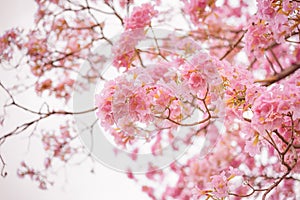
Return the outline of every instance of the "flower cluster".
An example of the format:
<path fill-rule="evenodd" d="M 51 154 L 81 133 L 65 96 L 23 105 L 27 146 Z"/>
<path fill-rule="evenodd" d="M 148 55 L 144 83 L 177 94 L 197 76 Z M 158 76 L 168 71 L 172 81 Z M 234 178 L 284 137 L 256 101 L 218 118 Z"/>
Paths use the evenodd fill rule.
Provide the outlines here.
<path fill-rule="evenodd" d="M 201 159 L 197 156 L 192 157 L 183 163 L 177 162 L 171 165 L 168 173 L 162 173 L 164 176 L 158 175 L 156 181 L 162 182 L 161 187 L 166 187 L 160 195 L 156 193 L 155 197 L 161 199 L 203 199 L 205 198 L 220 199 L 228 197 L 230 193 L 237 191 L 247 193 L 247 188 L 243 186 L 243 172 L 237 168 L 243 163 L 243 158 L 239 158 L 234 154 L 237 154 L 229 151 L 230 143 L 230 138 L 222 137 L 222 142 L 218 143 L 214 152 L 207 155 L 205 159 Z M 228 165 L 224 160 L 224 158 L 233 161 Z M 153 191 L 149 191 L 147 192 L 150 197 L 154 195 Z M 176 179 L 167 179 L 175 175 L 176 175 Z M 149 185 L 147 185 L 148 188 L 153 188 Z M 234 167 L 230 166 L 230 165 L 234 165 Z M 158 170 L 157 173 L 160 173 Z"/>
<path fill-rule="evenodd" d="M 274 37 L 270 28 L 270 25 L 266 25 L 263 21 L 258 21 L 257 23 L 253 22 L 247 28 L 247 32 L 245 35 L 246 44 L 246 49 L 249 55 L 253 55 L 257 57 L 259 57 L 263 56 L 266 48 L 274 41 Z"/>
<path fill-rule="evenodd" d="M 133 61 L 139 56 L 137 51 L 135 48 L 139 41 L 145 37 L 144 28 L 151 24 L 151 19 L 158 13 L 150 3 L 140 5 L 139 7 L 134 7 L 134 8 L 130 17 L 124 19 L 125 32 L 121 34 L 119 40 L 114 44 L 112 48 L 112 52 L 114 56 L 113 63 L 117 68 L 126 67 L 124 68 L 129 69 Z"/>
<path fill-rule="evenodd" d="M 92 54 L 90 49 L 92 42 L 98 38 L 99 34 L 89 32 L 89 30 L 84 28 L 85 27 L 93 26 L 93 22 L 87 19 L 83 20 L 82 19 L 87 17 L 80 13 L 74 19 L 71 17 L 67 20 L 62 16 L 56 17 L 51 26 L 47 26 L 44 31 L 47 32 L 46 36 L 39 31 L 39 29 L 29 32 L 25 37 L 23 46 L 27 54 L 28 63 L 31 69 L 32 74 L 37 77 L 36 91 L 38 95 L 47 92 L 47 94 L 55 96 L 57 98 L 68 101 L 71 95 L 72 87 L 75 81 L 74 75 L 78 75 L 77 71 L 84 59 L 88 60 L 92 66 L 95 63 L 92 59 Z M 46 12 L 44 18 L 52 18 Z M 50 43 L 51 39 L 57 41 L 54 45 Z M 85 76 L 89 77 L 89 74 Z"/>
<path fill-rule="evenodd" d="M 113 61 L 113 65 L 118 68 L 124 67 L 127 69 L 129 69 L 132 63 L 136 58 L 137 56 L 137 52 L 135 48 L 139 41 L 143 38 L 144 38 L 144 33 L 143 29 L 135 29 L 137 30 L 127 31 L 121 34 L 120 38 L 117 42 L 112 48 L 112 52 L 114 56 Z"/>
<path fill-rule="evenodd" d="M 288 36 L 287 33 L 291 33 L 296 30 L 299 24 L 299 20 L 296 19 L 297 14 L 299 14 L 300 8 L 299 10 L 300 3 L 296 1 L 280 1 L 258 0 L 258 10 L 257 15 L 252 18 L 251 22 L 247 28 L 246 38 L 246 49 L 249 55 L 253 54 L 257 58 L 261 57 L 264 53 L 264 52 L 272 42 L 281 43 L 285 43 L 285 37 Z"/>
<path fill-rule="evenodd" d="M 37 94 L 41 95 L 43 92 L 48 91 L 50 95 L 51 94 L 54 93 L 56 98 L 64 99 L 67 101 L 69 100 L 71 96 L 71 92 L 73 88 L 73 86 L 75 82 L 74 80 L 68 77 L 66 77 L 66 78 L 62 80 L 58 80 L 58 83 L 53 84 L 55 83 L 49 78 L 47 79 L 37 83 L 35 89 L 37 93 Z"/>
<path fill-rule="evenodd" d="M 95 97 L 96 114 L 101 125 L 101 131 L 114 146 L 113 154 L 126 153 L 134 164 L 140 165 L 144 155 L 148 154 L 158 162 L 149 161 L 143 169 L 149 171 L 143 176 L 134 176 L 135 169 L 128 166 L 128 177 L 136 181 L 142 180 L 142 189 L 151 199 L 239 199 L 243 198 L 282 199 L 298 199 L 297 187 L 300 171 L 300 75 L 299 0 L 217 0 L 181 0 L 169 2 L 160 0 L 141 2 L 134 0 L 88 0 L 84 1 L 36 0 L 37 6 L 34 28 L 28 30 L 12 29 L 0 36 L 0 61 L 4 68 L 9 67 L 9 72 L 2 70 L 5 78 L 1 79 L 0 88 L 7 100 L 3 101 L 0 117 L 0 125 L 6 133 L 1 134 L 0 146 L 11 137 L 33 130 L 32 134 L 38 134 L 46 154 L 42 171 L 34 169 L 23 162 L 17 174 L 21 177 L 28 177 L 39 183 L 41 190 L 52 184 L 47 178 L 57 169 L 58 164 L 65 165 L 82 151 L 73 143 L 76 131 L 71 128 L 71 124 L 62 124 L 60 116 L 65 117 L 71 115 L 85 116 L 95 109 L 89 109 L 73 113 L 67 109 L 72 101 L 68 102 L 73 91 L 80 92 L 96 82 L 105 87 Z M 7 123 L 14 108 L 34 117 L 34 121 L 18 121 L 14 124 Z M 36 97 L 46 103 L 29 107 L 18 94 L 31 95 L 33 82 Z M 49 125 L 49 118 L 59 121 L 59 131 L 46 130 L 39 126 Z M 158 170 L 161 157 L 176 160 L 169 168 Z M 94 134 L 95 122 L 83 123 L 83 130 Z M 110 36 L 117 30 L 124 30 L 117 41 Z M 0 154 L 1 175 L 5 176 L 5 162 Z M 166 149 L 175 154 L 188 146 L 182 157 L 170 155 Z M 110 75 L 116 71 L 119 76 L 111 81 Z M 53 97 L 63 104 L 65 109 L 61 109 Z M 52 96 L 50 101 L 40 99 Z M 166 26 L 168 30 L 155 29 Z M 116 67 L 104 70 L 108 66 Z"/>
<path fill-rule="evenodd" d="M 16 29 L 12 29 L 8 31 L 7 30 L 5 34 L 0 37 L 0 63 L 4 60 L 8 61 L 12 58 L 12 54 L 15 46 L 18 48 L 20 47 L 21 43 L 19 36 L 20 32 Z"/>
<path fill-rule="evenodd" d="M 185 0 L 183 1 L 185 6 L 184 9 L 184 11 L 189 14 L 192 22 L 196 25 L 200 22 L 199 21 L 204 15 L 207 10 L 206 9 L 207 7 L 212 5 L 214 2 L 215 1 L 207 0 Z"/>
<path fill-rule="evenodd" d="M 150 3 L 145 3 L 147 4 L 143 4 L 139 7 L 134 7 L 131 15 L 129 18 L 125 18 L 124 21 L 125 30 L 129 30 L 140 29 L 145 28 L 145 27 L 150 25 L 151 24 L 151 20 L 153 17 L 157 15 L 157 13 L 158 13 Z"/>
<path fill-rule="evenodd" d="M 205 88 L 214 86 L 218 86 L 222 85 L 222 81 L 219 76 L 219 74 L 217 70 L 221 65 L 222 64 L 217 58 L 209 56 L 205 53 L 200 52 L 200 53 L 195 54 L 191 60 L 185 63 L 181 66 L 181 71 L 183 79 L 182 81 L 187 83 L 189 87 L 190 92 L 194 95 L 198 96 L 199 98 L 203 98 L 205 91 L 200 88 Z"/>
<path fill-rule="evenodd" d="M 286 117 L 290 110 L 299 110 L 300 106 L 299 97 L 300 87 L 296 85 L 292 84 L 287 84 L 283 86 L 278 85 L 274 86 L 271 90 L 267 91 L 262 95 L 255 100 L 252 108 L 254 115 L 251 121 L 252 125 L 258 132 L 263 133 L 267 130 L 271 131 L 276 129 L 280 129 L 285 126 L 283 124 L 288 124 L 290 120 Z M 293 116 L 295 120 L 300 118 L 299 112 L 294 112 Z"/>
<path fill-rule="evenodd" d="M 125 8 L 125 6 L 130 4 L 134 3 L 134 0 L 120 0 L 119 3 L 122 8 Z"/>
<path fill-rule="evenodd" d="M 116 86 L 116 85 L 115 81 L 110 81 L 106 82 L 104 87 L 106 88 L 103 92 L 95 97 L 96 99 L 96 105 L 98 108 L 97 115 L 101 120 L 101 124 L 104 128 L 104 129 L 108 130 L 111 125 L 113 125 L 114 122 L 112 110 L 112 104 L 113 96 Z"/>
<path fill-rule="evenodd" d="M 121 141 L 129 141 L 133 136 L 148 137 L 155 134 L 161 130 L 166 129 L 170 130 L 177 127 L 182 124 L 192 127 L 209 121 L 211 115 L 221 117 L 223 112 L 222 95 L 222 88 L 223 84 L 221 79 L 218 75 L 217 68 L 222 62 L 204 53 L 198 53 L 189 61 L 184 62 L 177 59 L 169 63 L 156 63 L 155 66 L 146 68 L 138 67 L 130 69 L 114 80 L 106 82 L 102 91 L 99 95 L 96 95 L 96 105 L 98 108 L 97 114 L 104 129 L 112 133 L 118 144 Z M 200 118 L 194 119 L 188 123 L 184 122 L 200 111 Z M 160 146 L 155 141 L 153 145 Z"/>
<path fill-rule="evenodd" d="M 21 168 L 17 171 L 18 176 L 21 178 L 29 177 L 31 180 L 35 181 L 39 184 L 39 188 L 43 190 L 49 189 L 47 188 L 52 185 L 54 183 L 48 180 L 46 175 L 41 173 L 40 171 L 34 169 L 29 166 L 23 161 L 21 164 Z"/>
<path fill-rule="evenodd" d="M 101 119 L 101 123 L 104 128 L 108 130 L 112 128 L 114 124 L 128 135 L 135 136 L 146 136 L 140 134 L 144 132 L 150 133 L 159 129 L 162 129 L 171 125 L 165 118 L 176 121 L 180 121 L 182 116 L 179 101 L 174 95 L 174 92 L 165 86 L 161 77 L 155 76 L 156 67 L 143 70 L 136 68 L 128 71 L 125 76 L 121 76 L 114 80 L 107 82 L 102 93 L 96 96 L 96 102 L 98 109 L 97 116 Z M 144 123 L 146 127 L 139 127 Z M 147 127 L 150 128 L 149 130 L 144 129 Z"/>
<path fill-rule="evenodd" d="M 68 123 L 67 125 L 61 126 L 59 128 L 60 133 L 58 135 L 54 133 L 44 133 L 42 137 L 43 147 L 44 145 L 44 150 L 47 152 L 48 156 L 45 160 L 44 164 L 46 169 L 50 167 L 52 162 L 55 158 L 63 162 L 67 162 L 73 155 L 77 153 L 77 149 L 75 148 L 70 144 L 73 138 L 72 137 L 70 133 L 70 128 Z"/>

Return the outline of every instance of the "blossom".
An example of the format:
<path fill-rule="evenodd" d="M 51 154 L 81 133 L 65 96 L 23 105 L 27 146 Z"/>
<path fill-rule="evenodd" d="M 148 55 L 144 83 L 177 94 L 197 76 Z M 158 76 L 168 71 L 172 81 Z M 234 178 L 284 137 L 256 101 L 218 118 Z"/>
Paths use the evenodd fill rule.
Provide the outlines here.
<path fill-rule="evenodd" d="M 274 35 L 274 39 L 279 43 L 284 43 L 285 41 L 286 34 L 289 30 L 292 24 L 291 25 L 288 21 L 288 17 L 286 15 L 279 13 L 278 12 L 272 21 L 271 24 L 272 31 Z"/>
<path fill-rule="evenodd" d="M 212 188 L 214 188 L 213 192 L 211 193 L 213 194 L 218 198 L 223 198 L 228 196 L 228 192 L 227 177 L 225 175 L 225 171 L 222 171 L 221 174 L 212 176 L 209 178 L 211 178 L 211 182 L 210 183 Z"/>
<path fill-rule="evenodd" d="M 198 24 L 198 23 L 201 18 L 201 14 L 202 16 L 204 12 L 206 7 L 209 3 L 211 1 L 207 0 L 184 0 L 185 8 L 184 6 L 184 11 L 190 15 L 191 20 L 194 24 Z"/>
<path fill-rule="evenodd" d="M 122 76 L 117 77 L 116 79 L 105 84 L 102 94 L 96 95 L 96 105 L 98 108 L 97 115 L 101 121 L 101 125 L 107 130 L 112 129 L 114 125 L 126 134 L 130 136 L 142 136 L 149 135 L 149 131 L 152 132 L 159 131 L 159 128 L 170 126 L 168 123 L 161 123 L 165 117 L 169 115 L 169 118 L 173 120 L 181 120 L 181 111 L 179 103 L 174 96 L 173 91 L 158 82 L 162 81 L 163 75 L 157 80 L 151 78 L 151 74 L 155 74 L 153 68 L 149 68 L 142 70 L 137 68 L 128 71 Z M 151 127 L 152 126 L 156 128 L 151 130 L 151 129 L 147 132 L 147 126 Z M 170 109 L 168 114 L 167 106 Z"/>
<path fill-rule="evenodd" d="M 249 155 L 253 157 L 254 156 L 260 152 L 259 149 L 260 151 L 259 138 L 259 134 L 256 134 L 254 137 L 253 141 L 251 140 L 247 140 L 245 144 L 244 151 L 245 149 L 245 152 L 249 153 Z"/>
<path fill-rule="evenodd" d="M 134 0 L 119 0 L 119 3 L 122 8 L 126 8 L 124 7 L 129 4 L 133 4 L 134 2 Z"/>
<path fill-rule="evenodd" d="M 274 17 L 276 13 L 276 11 L 272 5 L 272 1 L 266 0 L 258 0 L 258 5 L 257 5 L 259 9 L 258 8 L 258 13 L 259 17 L 263 18 L 270 19 Z"/>
<path fill-rule="evenodd" d="M 253 118 L 252 118 L 251 122 L 254 128 L 256 129 L 261 133 L 263 133 L 267 128 L 267 131 L 270 127 L 274 127 L 274 129 L 281 126 L 280 122 L 282 117 L 281 113 L 278 113 L 278 99 L 274 98 L 272 94 L 272 93 L 269 92 L 257 98 L 253 105 L 252 109 L 254 114 Z"/>
<path fill-rule="evenodd" d="M 130 17 L 124 19 L 125 32 L 122 33 L 119 40 L 114 44 L 112 48 L 112 52 L 114 56 L 113 63 L 117 68 L 124 67 L 129 70 L 131 64 L 136 57 L 136 50 L 135 48 L 139 41 L 144 38 L 145 34 L 143 29 L 147 26 L 149 26 L 151 22 L 152 17 L 153 17 L 158 13 L 154 9 L 154 7 L 149 3 L 143 4 L 139 7 L 134 7 L 134 8 Z"/>
<path fill-rule="evenodd" d="M 295 82 L 293 78 L 287 82 L 283 82 L 283 85 L 275 84 L 271 89 L 266 91 L 254 100 L 252 107 L 253 115 L 251 122 L 252 127 L 256 130 L 262 135 L 266 130 L 272 131 L 276 129 L 279 129 L 287 124 L 289 120 L 286 122 L 286 117 L 290 110 L 295 110 L 299 109 L 299 97 L 298 99 L 300 89 L 296 82 Z M 294 112 L 293 116 L 295 120 L 300 117 L 299 112 Z"/>
<path fill-rule="evenodd" d="M 24 45 L 27 49 L 28 52 L 27 52 L 31 57 L 31 58 L 35 60 L 42 59 L 44 54 L 48 53 L 47 38 L 43 38 L 36 33 L 34 32 L 32 32 L 30 37 L 29 38 L 29 39 Z"/>
<path fill-rule="evenodd" d="M 113 56 L 114 54 L 113 60 L 113 64 L 118 68 L 124 67 L 129 70 L 131 64 L 134 60 L 136 56 L 136 53 L 135 48 L 139 41 L 145 36 L 143 30 L 141 29 L 135 29 L 137 30 L 127 31 L 121 34 L 120 39 L 113 45 L 112 50 Z"/>
<path fill-rule="evenodd" d="M 249 55 L 253 55 L 258 58 L 262 57 L 266 48 L 270 45 L 273 39 L 272 30 L 271 32 L 270 25 L 265 24 L 262 20 L 262 22 L 254 20 L 248 25 L 246 34 L 245 35 L 246 47 L 245 47 L 248 54 Z"/>
<path fill-rule="evenodd" d="M 67 77 L 58 83 L 50 92 L 51 93 L 53 92 L 57 98 L 62 98 L 68 101 L 71 96 L 70 92 L 73 88 L 73 86 L 75 82 L 75 80 L 70 78 L 67 75 Z"/>
<path fill-rule="evenodd" d="M 141 170 L 150 170 L 142 176 L 135 176 L 133 169 L 128 168 L 128 177 L 137 181 L 144 178 L 141 189 L 153 199 L 236 199 L 246 196 L 254 198 L 268 193 L 267 198 L 273 199 L 284 198 L 295 198 L 296 182 L 293 178 L 299 174 L 300 132 L 300 73 L 299 20 L 300 4 L 299 0 L 257 0 L 257 12 L 251 2 L 243 0 L 180 0 L 178 6 L 168 6 L 168 2 L 157 0 L 146 3 L 130 0 L 90 0 L 84 1 L 36 0 L 38 6 L 35 25 L 24 38 L 19 30 L 13 29 L 6 32 L 0 38 L 0 60 L 11 69 L 1 82 L 1 90 L 8 99 L 3 101 L 4 106 L 0 115 L 0 126 L 9 131 L 3 134 L 0 144 L 8 137 L 24 132 L 26 128 L 41 132 L 42 146 L 46 154 L 42 171 L 37 171 L 22 163 L 18 173 L 20 177 L 27 176 L 39 182 L 40 188 L 45 189 L 48 184 L 45 178 L 55 172 L 56 161 L 66 163 L 80 150 L 69 143 L 76 140 L 69 126 L 61 126 L 58 133 L 43 131 L 42 127 L 50 116 L 69 116 L 71 112 L 65 102 L 66 111 L 57 107 L 59 102 L 47 101 L 34 109 L 22 101 L 22 97 L 32 91 L 29 87 L 34 83 L 35 92 L 40 95 L 48 94 L 59 100 L 70 98 L 74 88 L 76 75 L 80 87 L 86 88 L 89 84 L 95 84 L 96 79 L 105 87 L 95 95 L 96 116 L 103 131 L 95 134 L 106 134 L 116 147 L 112 152 L 119 153 L 119 147 L 129 153 L 129 158 L 138 165 L 146 157 L 138 155 L 145 153 L 158 159 L 149 161 L 149 167 Z M 10 117 L 13 107 L 35 116 L 34 121 L 26 120 L 9 129 L 3 121 Z M 179 159 L 172 163 L 169 170 L 156 171 L 165 155 L 169 159 Z M 111 58 L 113 66 L 117 68 L 119 76 L 111 81 L 107 81 L 116 69 L 104 70 Z M 110 34 L 119 29 L 124 31 L 117 40 L 112 39 Z M 93 124 L 86 124 L 86 128 L 80 129 L 93 131 Z M 180 154 L 172 156 L 166 148 L 168 144 L 173 152 Z M 157 31 L 156 27 L 168 27 L 169 31 L 161 30 Z M 108 44 L 98 51 L 97 45 Z M 185 149 L 182 157 L 180 151 Z M 25 94 L 17 97 L 20 92 Z M 30 69 L 32 74 L 26 74 Z M 17 71 L 16 77 L 11 77 Z M 243 185 L 243 176 L 246 181 Z"/>
<path fill-rule="evenodd" d="M 51 79 L 47 79 L 43 81 L 42 82 L 37 84 L 36 87 L 36 91 L 39 93 L 43 92 L 43 91 L 51 88 L 52 86 L 52 81 Z"/>
<path fill-rule="evenodd" d="M 189 82 L 191 88 L 197 90 L 201 89 L 206 87 L 206 82 L 204 78 L 202 77 L 200 73 L 192 72 L 190 75 L 189 79 L 188 83 Z"/>
<path fill-rule="evenodd" d="M 17 46 L 17 47 L 21 45 L 21 42 L 19 37 L 20 31 L 16 29 L 12 29 L 7 31 L 0 37 L 0 64 L 2 60 L 7 60 L 7 61 L 11 60 L 13 51 L 13 46 Z"/>
<path fill-rule="evenodd" d="M 110 128 L 110 124 L 111 126 L 114 122 L 114 120 L 112 112 L 112 95 L 114 94 L 115 88 L 115 83 L 114 81 L 110 81 L 105 84 L 106 91 L 105 89 L 101 94 L 95 96 L 96 101 L 96 105 L 98 108 L 96 114 L 100 120 L 101 122 L 101 124 L 106 130 Z"/>
<path fill-rule="evenodd" d="M 150 25 L 151 21 L 152 18 L 158 14 L 156 13 L 158 13 L 150 3 L 146 3 L 144 4 L 143 4 L 139 7 L 134 7 L 132 13 L 130 17 L 124 19 L 124 22 L 125 30 L 132 30 L 145 28 L 145 27 Z"/>
<path fill-rule="evenodd" d="M 130 116 L 131 116 L 133 120 L 144 122 L 142 121 L 148 121 L 149 118 L 152 118 L 150 117 L 151 111 L 150 106 L 151 100 L 149 95 L 147 95 L 147 90 L 151 90 L 152 88 L 147 87 L 145 88 L 139 88 L 130 96 L 128 100 Z"/>
<path fill-rule="evenodd" d="M 252 18 L 247 29 L 247 33 L 245 34 L 246 44 L 246 49 L 249 55 L 253 54 L 255 57 L 260 58 L 264 54 L 264 50 L 272 43 L 269 43 L 275 40 L 278 43 L 285 43 L 285 38 L 287 33 L 294 31 L 295 27 L 297 26 L 294 20 L 291 20 L 297 11 L 297 4 L 299 7 L 299 2 L 283 1 L 275 3 L 271 1 L 267 0 L 258 0 L 258 10 L 257 15 Z M 286 12 L 282 11 L 285 10 Z"/>

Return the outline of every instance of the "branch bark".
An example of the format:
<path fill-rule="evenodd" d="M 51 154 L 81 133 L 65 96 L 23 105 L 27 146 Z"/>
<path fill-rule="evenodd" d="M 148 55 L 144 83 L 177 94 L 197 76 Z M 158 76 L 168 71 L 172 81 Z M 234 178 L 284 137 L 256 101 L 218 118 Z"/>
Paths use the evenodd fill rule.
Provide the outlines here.
<path fill-rule="evenodd" d="M 268 86 L 274 83 L 278 82 L 283 79 L 287 77 L 292 74 L 300 68 L 300 63 L 296 63 L 290 66 L 290 67 L 285 69 L 279 73 L 278 73 L 263 80 L 257 80 L 254 82 L 258 83 L 262 83 L 263 86 Z"/>

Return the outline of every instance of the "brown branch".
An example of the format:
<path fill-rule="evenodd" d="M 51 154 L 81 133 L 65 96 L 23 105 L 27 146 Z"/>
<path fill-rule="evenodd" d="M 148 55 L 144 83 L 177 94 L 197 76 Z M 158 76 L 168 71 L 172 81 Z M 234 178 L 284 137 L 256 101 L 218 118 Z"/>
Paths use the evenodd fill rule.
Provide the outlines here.
<path fill-rule="evenodd" d="M 0 155 L 0 160 L 2 164 L 1 172 L 1 176 L 4 177 L 8 176 L 7 175 L 7 172 L 5 171 L 6 163 L 5 163 L 3 158 L 1 154 Z"/>
<path fill-rule="evenodd" d="M 297 165 L 298 161 L 298 157 L 296 149 L 294 144 L 295 138 L 295 133 L 296 131 L 292 112 L 289 112 L 285 115 L 291 118 L 291 137 L 289 141 L 286 140 L 277 130 L 271 131 L 265 130 L 270 140 L 268 138 L 264 137 L 264 138 L 277 152 L 280 159 L 280 164 L 286 167 L 286 171 L 282 174 L 276 177 L 271 177 L 266 175 L 252 176 L 245 176 L 252 179 L 256 179 L 262 177 L 266 179 L 273 180 L 274 180 L 272 184 L 265 188 L 259 188 L 257 189 L 248 183 L 246 184 L 250 187 L 251 191 L 250 192 L 246 194 L 242 194 L 230 193 L 228 194 L 230 195 L 238 197 L 247 197 L 251 196 L 256 192 L 263 192 L 262 197 L 263 200 L 265 200 L 266 199 L 268 194 L 274 189 L 283 181 L 287 179 L 291 179 L 295 181 L 300 181 L 299 179 L 295 178 L 291 175 L 290 175 L 295 166 Z M 271 134 L 271 133 L 275 133 L 278 138 L 279 138 L 287 145 L 283 151 L 280 151 L 276 143 Z M 286 155 L 290 150 L 293 154 L 293 163 L 287 163 L 286 159 Z"/>
<path fill-rule="evenodd" d="M 31 126 L 37 123 L 42 120 L 47 118 L 53 115 L 77 115 L 84 114 L 95 111 L 97 109 L 96 107 L 94 108 L 82 111 L 77 112 L 63 111 L 65 110 L 57 111 L 53 111 L 46 114 L 41 114 L 41 116 L 40 117 L 36 119 L 18 126 L 13 130 L 6 134 L 5 134 L 1 137 L 0 138 L 0 144 L 2 144 L 2 142 L 6 140 L 6 138 L 10 137 L 10 136 L 18 134 L 24 131 Z"/>
<path fill-rule="evenodd" d="M 151 31 L 153 35 L 155 44 L 158 51 L 158 55 L 160 55 L 165 61 L 169 61 L 167 59 L 162 53 L 158 43 L 158 40 L 152 27 L 151 24 L 149 26 Z"/>
<path fill-rule="evenodd" d="M 239 44 L 242 40 L 243 39 L 246 32 L 245 30 L 242 35 L 240 37 L 236 42 L 237 43 L 234 43 L 230 49 L 219 59 L 222 60 L 228 56 Z"/>
<path fill-rule="evenodd" d="M 84 114 L 86 113 L 95 111 L 98 108 L 96 107 L 87 110 L 76 112 L 74 112 L 62 110 L 54 111 L 56 110 L 46 112 L 42 112 L 41 109 L 38 111 L 32 110 L 16 102 L 12 95 L 4 85 L 0 82 L 0 87 L 2 87 L 9 96 L 12 102 L 4 106 L 11 106 L 13 105 L 25 111 L 29 112 L 33 114 L 41 115 L 41 117 L 46 116 L 55 115 L 53 114 L 66 115 L 71 115 Z M 45 104 L 44 102 L 43 106 Z M 49 111 L 49 108 L 48 109 Z"/>
<path fill-rule="evenodd" d="M 192 123 L 184 123 L 178 122 L 170 118 L 171 112 L 169 108 L 167 108 L 168 112 L 168 116 L 167 117 L 163 117 L 163 119 L 169 120 L 171 122 L 177 125 L 182 126 L 193 126 L 205 123 L 206 122 L 210 121 L 210 119 L 214 118 L 211 114 L 207 105 L 205 101 L 208 95 L 209 89 L 209 88 L 207 85 L 205 96 L 202 98 L 194 97 L 199 100 L 204 104 L 205 110 L 207 112 L 208 116 L 205 118 L 199 121 Z"/>
<path fill-rule="evenodd" d="M 275 75 L 265 78 L 267 79 L 261 80 L 256 80 L 255 83 L 262 83 L 263 86 L 268 86 L 281 80 L 287 77 L 292 74 L 300 68 L 300 63 L 297 63 L 290 66 L 290 67 L 285 69 L 279 73 Z"/>
<path fill-rule="evenodd" d="M 140 63 L 143 68 L 146 68 L 144 64 L 143 65 L 143 61 L 140 54 L 140 50 L 135 48 L 135 52 Z"/>
<path fill-rule="evenodd" d="M 249 197 L 251 196 L 256 192 L 266 191 L 268 189 L 265 189 L 261 188 L 263 189 L 255 188 L 250 184 L 247 182 L 246 181 L 247 187 L 248 185 L 251 189 L 251 192 L 247 194 L 243 194 L 245 195 L 241 194 L 230 193 L 228 194 L 234 196 L 239 197 Z"/>
<path fill-rule="evenodd" d="M 269 193 L 283 181 L 291 172 L 296 165 L 298 161 L 298 156 L 293 145 L 295 137 L 294 135 L 295 131 L 294 126 L 293 115 L 294 114 L 289 112 L 287 115 L 287 116 L 291 118 L 292 125 L 291 126 L 291 130 L 292 134 L 291 139 L 288 144 L 285 150 L 281 153 L 279 153 L 280 158 L 281 160 L 281 164 L 285 166 L 287 170 L 282 176 L 278 179 L 270 186 L 268 188 L 264 193 L 262 197 L 263 200 L 265 200 L 268 194 Z M 293 161 L 294 161 L 291 165 L 286 162 L 285 160 L 285 156 L 289 150 L 293 151 L 294 157 Z"/>
<path fill-rule="evenodd" d="M 277 136 L 277 137 L 281 139 L 286 145 L 288 145 L 288 141 L 286 141 L 286 139 L 277 131 L 279 130 L 275 130 L 273 131 Z"/>
<path fill-rule="evenodd" d="M 119 13 L 117 13 L 117 12 L 114 7 L 114 6 L 110 4 L 110 3 L 105 1 L 105 3 L 111 10 L 112 8 L 113 13 L 120 21 L 123 26 L 124 24 L 124 23 L 123 19 Z"/>
<path fill-rule="evenodd" d="M 284 70 L 283 67 L 279 61 L 277 57 L 272 49 L 270 49 L 270 51 L 273 57 L 280 68 L 282 70 Z"/>
<path fill-rule="evenodd" d="M 266 58 L 269 63 L 271 68 L 275 75 L 276 73 L 277 75 L 277 71 L 276 71 L 272 62 L 266 54 Z"/>

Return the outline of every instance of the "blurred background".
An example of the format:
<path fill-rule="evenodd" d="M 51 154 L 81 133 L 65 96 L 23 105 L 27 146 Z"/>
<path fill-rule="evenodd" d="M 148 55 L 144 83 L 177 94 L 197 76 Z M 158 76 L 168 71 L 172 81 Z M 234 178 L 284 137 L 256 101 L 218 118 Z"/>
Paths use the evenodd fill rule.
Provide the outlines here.
<path fill-rule="evenodd" d="M 9 138 L 1 148 L 0 151 L 7 165 L 5 169 L 8 174 L 5 178 L 0 177 L 0 200 L 17 200 L 21 199 L 36 200 L 80 200 L 84 199 L 93 200 L 100 200 L 105 199 L 112 200 L 123 199 L 138 200 L 149 199 L 147 195 L 141 192 L 140 186 L 128 178 L 126 174 L 120 173 L 107 168 L 99 163 L 94 163 L 94 173 L 90 173 L 91 167 L 91 162 L 87 163 L 83 163 L 77 166 L 71 166 L 67 167 L 55 176 L 55 185 L 47 190 L 39 190 L 37 183 L 28 178 L 20 179 L 17 175 L 17 170 L 20 164 L 23 159 L 30 159 L 30 165 L 34 167 L 35 162 L 38 167 L 43 163 L 43 158 L 39 152 L 41 148 L 41 144 L 35 143 L 33 139 L 28 145 L 28 137 L 20 135 Z M 18 27 L 26 29 L 32 27 L 33 23 L 33 18 L 36 7 L 34 0 L 0 0 L 0 36 L 7 30 L 14 27 Z M 6 73 L 5 75 L 1 69 L 0 74 L 0 80 L 12 82 L 18 80 L 8 80 Z M 3 89 L 0 92 L 0 99 L 2 103 L 7 98 L 3 94 Z M 30 101 L 31 99 L 28 95 L 24 101 Z"/>

